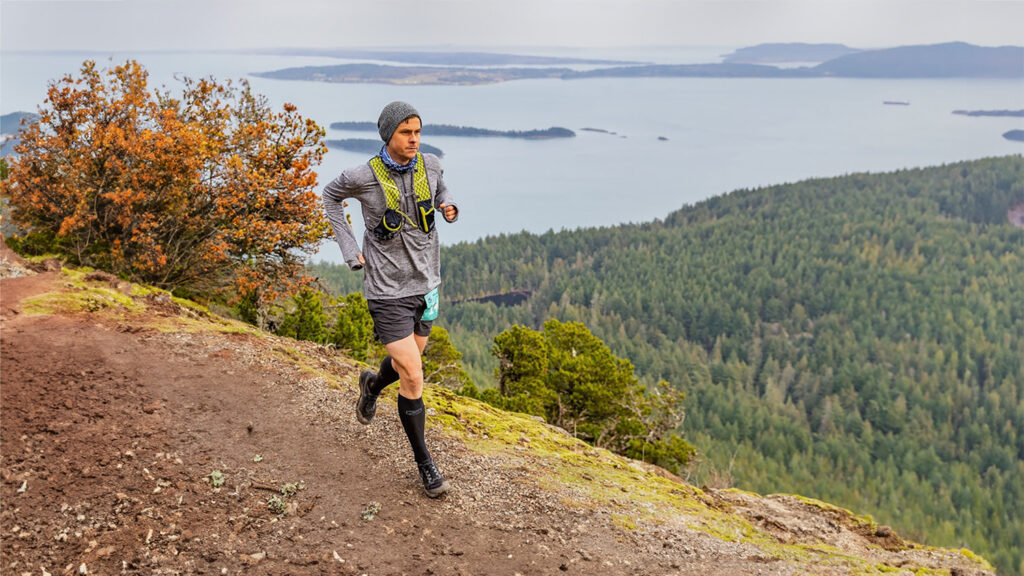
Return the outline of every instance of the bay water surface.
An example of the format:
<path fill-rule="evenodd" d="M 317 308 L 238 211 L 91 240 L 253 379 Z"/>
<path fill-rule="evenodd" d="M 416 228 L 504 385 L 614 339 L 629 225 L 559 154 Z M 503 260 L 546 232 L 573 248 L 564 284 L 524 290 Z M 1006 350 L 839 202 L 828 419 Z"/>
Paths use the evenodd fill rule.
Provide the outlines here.
<path fill-rule="evenodd" d="M 441 224 L 440 235 L 445 244 L 524 230 L 534 232 L 652 221 L 686 205 L 729 191 L 866 171 L 879 172 L 1024 152 L 1024 144 L 1001 138 L 1005 131 L 1024 128 L 1024 119 L 952 115 L 955 109 L 1024 109 L 1024 81 L 976 79 L 741 79 L 665 78 L 516 81 L 484 86 L 400 86 L 287 81 L 248 77 L 255 91 L 264 94 L 276 108 L 289 101 L 326 128 L 334 121 L 375 121 L 382 106 L 393 100 L 406 100 L 419 109 L 425 123 L 451 124 L 501 130 L 530 130 L 559 126 L 575 130 L 576 138 L 536 141 L 501 138 L 433 137 L 425 130 L 422 141 L 444 150 L 445 180 L 462 209 L 457 225 Z M 43 101 L 48 80 L 76 71 L 87 57 L 105 66 L 138 59 L 150 73 L 151 85 L 181 90 L 176 76 L 231 78 L 286 67 L 345 63 L 331 58 L 210 53 L 4 53 L 0 70 L 0 112 L 34 111 Z M 679 63 L 706 62 L 732 49 L 700 47 L 564 52 L 556 55 Z M 347 167 L 366 161 L 366 155 L 331 149 L 318 169 L 321 187 Z M 317 258 L 340 263 L 340 252 L 333 242 L 325 242 Z M 328 130 L 328 138 L 375 138 L 377 134 Z M 884 105 L 883 101 L 906 101 L 910 106 Z"/>

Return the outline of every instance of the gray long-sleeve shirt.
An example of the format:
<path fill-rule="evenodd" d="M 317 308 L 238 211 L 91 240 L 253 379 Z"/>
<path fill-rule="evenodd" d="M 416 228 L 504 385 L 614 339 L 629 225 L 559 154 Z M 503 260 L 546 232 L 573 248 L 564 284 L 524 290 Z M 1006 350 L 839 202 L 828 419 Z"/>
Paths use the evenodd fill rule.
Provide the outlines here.
<path fill-rule="evenodd" d="M 402 229 L 393 239 L 380 241 L 373 232 L 387 208 L 385 196 L 368 163 L 348 169 L 324 188 L 322 196 L 326 211 L 346 263 L 353 269 L 358 268 L 360 248 L 345 213 L 344 200 L 355 198 L 361 205 L 365 228 L 362 252 L 365 261 L 364 296 L 368 299 L 391 299 L 425 294 L 440 284 L 440 249 L 436 222 L 444 220 L 442 211 L 438 208 L 442 204 L 457 207 L 443 181 L 443 170 L 439 160 L 434 154 L 422 154 L 433 205 L 437 209 L 434 228 L 429 234 L 407 221 L 403 223 Z M 404 173 L 391 171 L 391 176 L 401 192 L 400 210 L 409 215 L 417 214 L 412 170 Z"/>

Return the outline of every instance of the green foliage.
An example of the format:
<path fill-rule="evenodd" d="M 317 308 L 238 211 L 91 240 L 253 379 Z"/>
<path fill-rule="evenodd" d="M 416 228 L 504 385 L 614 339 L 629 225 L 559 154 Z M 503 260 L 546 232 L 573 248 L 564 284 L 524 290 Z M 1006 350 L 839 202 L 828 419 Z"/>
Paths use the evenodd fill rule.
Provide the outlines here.
<path fill-rule="evenodd" d="M 541 333 L 522 326 L 516 325 L 495 336 L 492 353 L 499 361 L 499 367 L 494 370 L 499 385 L 497 398 L 482 398 L 505 409 L 547 417 L 547 407 L 557 404 L 557 393 L 547 385 L 545 378 L 548 371 L 549 357 L 548 344 Z"/>
<path fill-rule="evenodd" d="M 0 198 L 0 234 L 5 238 L 12 236 L 18 233 L 17 229 L 10 224 L 10 213 L 9 202 L 7 198 Z M 7 179 L 8 169 L 6 158 L 0 158 L 0 183 Z"/>
<path fill-rule="evenodd" d="M 24 256 L 40 256 L 50 254 L 60 254 L 64 252 L 65 248 L 55 235 L 44 231 L 28 233 L 17 235 L 8 235 L 9 231 L 18 231 L 10 225 L 5 217 L 3 231 L 5 241 L 10 249 Z M 7 199 L 0 199 L 6 209 Z"/>
<path fill-rule="evenodd" d="M 380 346 L 374 344 L 373 324 L 365 298 L 358 291 L 347 295 L 337 301 L 334 323 L 330 330 L 329 340 L 337 349 L 347 351 L 352 357 L 366 362 L 373 349 Z"/>
<path fill-rule="evenodd" d="M 300 488 L 303 488 L 297 483 L 286 483 L 281 487 L 280 491 L 281 495 L 285 498 L 290 498 L 296 495 Z"/>
<path fill-rule="evenodd" d="M 646 394 L 633 373 L 633 365 L 627 360 L 618 358 L 581 323 L 549 320 L 540 333 L 521 326 L 514 326 L 498 335 L 492 350 L 500 362 L 496 375 L 500 384 L 499 390 L 482 393 L 471 388 L 464 391 L 503 408 L 541 416 L 587 442 L 622 454 L 671 467 L 684 466 L 693 454 L 693 447 L 674 434 L 682 419 L 681 403 L 684 395 L 662 381 L 653 394 Z"/>
<path fill-rule="evenodd" d="M 261 306 L 259 297 L 255 291 L 248 291 L 240 294 L 237 298 L 233 309 L 241 320 L 258 327 L 265 328 L 265 307 Z"/>
<path fill-rule="evenodd" d="M 879 175 L 861 174 L 730 193 L 672 213 L 663 222 L 556 233 L 504 235 L 446 248 L 442 269 L 446 291 L 448 328 L 484 398 L 514 398 L 513 382 L 531 392 L 539 387 L 528 377 L 565 367 L 556 384 L 564 391 L 574 383 L 567 371 L 581 362 L 561 354 L 558 366 L 541 367 L 540 353 L 527 362 L 522 348 L 540 349 L 524 330 L 539 329 L 546 319 L 583 323 L 619 357 L 632 360 L 640 383 L 652 389 L 664 378 L 686 392 L 686 438 L 698 446 L 705 458 L 690 480 L 701 483 L 730 472 L 739 486 L 760 492 L 796 492 L 869 513 L 907 537 L 940 546 L 969 547 L 992 561 L 1003 574 L 1019 574 L 1024 555 L 1024 273 L 1024 231 L 1009 224 L 1007 210 L 1024 202 L 1024 158 L 1015 156 Z M 461 300 L 515 290 L 532 291 L 526 303 L 509 307 Z M 523 357 L 523 374 L 503 382 L 502 362 Z M 497 366 L 496 390 L 487 389 L 488 376 Z M 492 341 L 500 353 L 489 356 Z"/>
<path fill-rule="evenodd" d="M 280 516 L 285 514 L 287 510 L 287 505 L 286 500 L 276 495 L 270 496 L 267 501 L 267 507 L 270 512 Z"/>
<path fill-rule="evenodd" d="M 291 297 L 292 305 L 290 310 L 286 312 L 277 333 L 283 336 L 320 343 L 324 343 L 328 340 L 327 317 L 323 308 L 323 294 L 317 291 L 309 289 L 305 289 Z"/>
<path fill-rule="evenodd" d="M 317 279 L 319 283 L 325 287 L 329 293 L 336 295 L 342 295 L 361 291 L 363 286 L 363 272 L 350 270 L 347 265 L 339 265 L 322 261 L 316 264 L 310 263 L 306 266 L 307 274 Z"/>
<path fill-rule="evenodd" d="M 306 289 L 291 297 L 275 330 L 278 335 L 325 344 L 330 344 L 354 358 L 365 362 L 383 354 L 383 348 L 374 338 L 372 321 L 365 298 L 360 293 L 352 293 L 337 299 L 318 290 Z M 242 298 L 236 308 L 242 319 L 252 323 L 258 308 L 248 304 L 251 300 Z"/>
<path fill-rule="evenodd" d="M 451 342 L 448 332 L 440 326 L 433 326 L 423 356 L 424 383 L 443 386 L 452 390 L 458 390 L 472 383 L 462 367 L 461 362 L 462 355 Z"/>
<path fill-rule="evenodd" d="M 329 343 L 358 360 L 366 362 L 382 357 L 385 353 L 383 346 L 375 340 L 372 321 L 366 299 L 357 291 L 337 299 L 317 290 L 307 289 L 293 296 L 276 331 L 278 335 L 320 343 Z M 424 382 L 456 390 L 472 385 L 472 381 L 462 367 L 462 355 L 454 346 L 447 331 L 437 325 L 432 329 L 423 357 Z M 253 314 L 256 308 L 252 306 L 246 307 L 244 298 L 236 309 L 247 320 L 246 313 Z M 333 317 L 325 311 L 325 307 L 334 310 Z"/>

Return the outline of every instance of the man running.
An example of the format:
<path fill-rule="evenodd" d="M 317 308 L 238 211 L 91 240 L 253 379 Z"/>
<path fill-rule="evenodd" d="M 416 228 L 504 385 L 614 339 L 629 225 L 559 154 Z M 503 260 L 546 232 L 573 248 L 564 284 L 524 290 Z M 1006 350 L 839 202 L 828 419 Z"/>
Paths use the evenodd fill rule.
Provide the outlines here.
<path fill-rule="evenodd" d="M 443 181 L 443 169 L 436 155 L 419 153 L 422 120 L 416 109 L 404 102 L 392 102 L 383 109 L 377 123 L 379 133 L 384 143 L 379 153 L 366 163 L 346 170 L 323 190 L 323 199 L 327 214 L 346 262 L 352 270 L 364 269 L 364 292 L 374 324 L 374 332 L 388 351 L 377 373 L 364 370 L 359 379 L 360 394 L 356 406 L 356 417 L 361 424 L 369 424 L 375 414 L 378 395 L 392 382 L 399 381 L 398 404 L 399 416 L 413 451 L 426 494 L 433 499 L 447 492 L 449 485 L 438 470 L 425 444 L 425 411 L 422 399 L 423 377 L 421 357 L 437 314 L 440 279 L 439 241 L 435 225 L 435 211 L 448 222 L 455 222 L 459 212 Z M 352 198 L 360 202 L 365 226 L 362 252 L 346 215 L 344 200 Z"/>

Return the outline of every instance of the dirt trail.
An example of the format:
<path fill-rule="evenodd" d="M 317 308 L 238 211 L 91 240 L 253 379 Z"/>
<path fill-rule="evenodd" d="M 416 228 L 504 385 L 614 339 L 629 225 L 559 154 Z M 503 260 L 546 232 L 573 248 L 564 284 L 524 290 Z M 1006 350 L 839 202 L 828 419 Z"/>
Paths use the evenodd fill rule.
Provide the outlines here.
<path fill-rule="evenodd" d="M 787 562 L 733 536 L 700 530 L 701 516 L 625 526 L 608 507 L 586 499 L 572 489 L 543 488 L 544 461 L 482 453 L 428 424 L 428 444 L 454 490 L 437 501 L 424 497 L 391 393 L 383 398 L 373 424 L 363 427 L 354 419 L 355 379 L 362 367 L 341 355 L 309 343 L 236 331 L 187 330 L 190 313 L 164 296 L 132 296 L 145 301 L 145 312 L 124 316 L 84 312 L 65 315 L 24 313 L 23 303 L 33 295 L 74 290 L 59 270 L 13 278 L 7 269 L 0 290 L 0 575 L 126 574 L 463 575 L 666 575 L 845 574 L 858 564 L 834 560 L 833 545 L 874 565 L 951 567 L 960 575 L 990 574 L 955 552 L 885 546 L 895 534 L 861 534 L 845 525 L 844 514 L 833 517 L 797 499 L 710 491 L 703 493 L 714 510 L 734 510 L 737 526 L 756 526 L 768 539 L 809 544 L 808 560 Z M 0 243 L 2 266 L 17 259 Z M 341 389 L 328 387 L 323 373 L 339 379 Z M 622 506 L 627 506 L 627 487 L 622 485 Z M 812 550 L 822 543 L 820 563 Z M 219 471 L 224 485 L 213 485 Z"/>
<path fill-rule="evenodd" d="M 267 361 L 267 342 L 250 335 L 164 333 L 128 325 L 113 326 L 91 321 L 89 316 L 28 316 L 18 312 L 23 297 L 59 288 L 58 272 L 2 280 L 2 493 L 0 571 L 6 574 L 77 573 L 106 574 L 444 574 L 669 573 L 672 564 L 642 566 L 628 539 L 611 527 L 592 526 L 587 518 L 546 505 L 538 491 L 527 509 L 500 485 L 516 479 L 504 470 L 495 483 L 485 480 L 487 463 L 429 429 L 428 440 L 455 493 L 436 502 L 424 497 L 392 401 L 384 400 L 376 421 L 364 428 L 352 416 L 353 391 L 331 391 L 286 363 Z M 290 508 L 285 516 L 268 511 L 268 500 L 275 496 Z M 288 499 L 274 492 L 290 482 L 302 488 Z M 215 469 L 224 473 L 224 486 L 214 490 L 209 476 Z M 382 507 L 373 520 L 364 520 L 362 514 L 376 501 Z M 358 368 L 338 363 L 337 370 L 355 377 Z M 491 497 L 506 504 L 496 510 L 485 502 Z"/>

